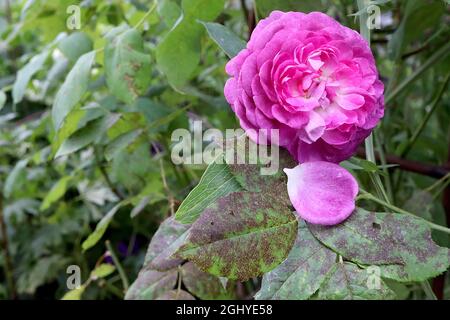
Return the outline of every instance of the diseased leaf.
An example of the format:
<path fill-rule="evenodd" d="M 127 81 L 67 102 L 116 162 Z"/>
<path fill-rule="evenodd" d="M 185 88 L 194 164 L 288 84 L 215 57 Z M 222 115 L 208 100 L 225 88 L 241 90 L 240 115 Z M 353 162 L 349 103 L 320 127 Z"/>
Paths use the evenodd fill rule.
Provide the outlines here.
<path fill-rule="evenodd" d="M 450 261 L 450 253 L 449 249 L 437 246 L 432 240 L 430 230 L 427 224 L 420 219 L 410 215 L 387 213 L 375 213 L 359 208 L 346 221 L 336 226 L 326 227 L 315 225 L 308 225 L 311 231 L 317 239 L 347 259 L 363 265 L 382 265 L 382 276 L 388 278 L 401 281 L 422 281 L 440 274 L 449 268 Z"/>
<path fill-rule="evenodd" d="M 105 67 L 106 81 L 111 93 L 120 100 L 126 103 L 131 103 L 139 96 L 145 93 L 149 86 L 152 78 L 150 65 L 151 61 L 150 55 L 145 53 L 142 38 L 139 32 L 135 29 L 130 29 L 110 38 L 105 47 L 104 61 Z"/>
<path fill-rule="evenodd" d="M 265 274 L 263 277 L 260 291 L 256 294 L 255 299 L 260 300 L 274 299 L 275 300 L 302 300 L 310 298 L 319 288 L 325 280 L 328 274 L 335 264 L 337 255 L 328 248 L 324 246 L 311 234 L 304 221 L 300 220 L 296 240 L 286 260 L 275 269 Z"/>
<path fill-rule="evenodd" d="M 187 232 L 190 226 L 186 224 L 182 224 L 176 221 L 173 217 L 170 217 L 162 223 L 157 231 L 154 235 L 151 241 L 145 258 L 144 267 L 148 267 L 156 270 L 163 271 L 173 268 L 179 265 L 184 260 L 172 256 L 184 242 L 187 236 Z"/>
<path fill-rule="evenodd" d="M 246 43 L 230 30 L 223 25 L 217 23 L 207 22 L 201 22 L 206 29 L 209 35 L 222 49 L 228 56 L 228 57 L 232 58 L 238 54 L 242 50 L 246 47 Z"/>
<path fill-rule="evenodd" d="M 156 300 L 195 300 L 195 298 L 189 293 L 181 289 L 179 290 L 175 289 L 177 290 L 172 290 L 165 293 L 158 297 Z"/>
<path fill-rule="evenodd" d="M 56 95 L 55 98 L 52 110 L 52 115 L 53 121 L 56 131 L 60 129 L 67 116 L 70 112 L 77 104 L 81 100 L 87 89 L 90 74 L 90 70 L 95 58 L 95 51 L 91 51 L 81 56 L 77 61 L 67 76 Z"/>
<path fill-rule="evenodd" d="M 24 95 L 27 87 L 31 79 L 43 66 L 49 54 L 49 50 L 46 50 L 41 53 L 31 58 L 29 62 L 21 69 L 17 72 L 17 76 L 12 89 L 13 103 L 16 104 L 22 101 Z"/>
<path fill-rule="evenodd" d="M 199 270 L 193 263 L 189 262 L 184 264 L 182 268 L 182 279 L 184 284 L 189 291 L 190 292 L 197 297 L 203 300 L 210 300 L 233 299 L 233 294 L 231 281 L 227 286 L 230 290 L 226 290 L 222 284 L 219 278 Z"/>
<path fill-rule="evenodd" d="M 161 272 L 149 269 L 144 269 L 140 271 L 137 279 L 135 281 L 130 287 L 126 294 L 125 299 L 128 300 L 152 300 L 156 299 L 164 294 L 169 291 L 173 289 L 176 283 L 178 274 L 176 269 L 164 272 Z"/>
<path fill-rule="evenodd" d="M 180 256 L 193 262 L 203 271 L 219 276 L 224 276 L 230 279 L 245 280 L 252 277 L 258 276 L 273 269 L 285 259 L 291 249 L 297 233 L 297 221 L 295 217 L 285 205 L 275 198 L 270 197 L 261 193 L 235 192 L 219 199 L 208 207 L 191 227 L 186 244 L 181 247 L 178 252 Z"/>
<path fill-rule="evenodd" d="M 368 283 L 369 275 L 365 270 L 352 263 L 344 262 L 340 263 L 335 263 L 327 281 L 322 285 L 318 293 L 318 299 L 329 300 L 370 300 L 391 299 L 395 299 L 395 294 L 381 279 L 378 287 L 373 287 Z"/>
<path fill-rule="evenodd" d="M 241 191 L 243 189 L 231 173 L 227 164 L 219 164 L 213 161 L 207 168 L 198 184 L 188 195 L 178 209 L 175 216 L 176 220 L 182 223 L 191 223 L 195 221 L 207 206 L 216 200 L 233 192 Z"/>

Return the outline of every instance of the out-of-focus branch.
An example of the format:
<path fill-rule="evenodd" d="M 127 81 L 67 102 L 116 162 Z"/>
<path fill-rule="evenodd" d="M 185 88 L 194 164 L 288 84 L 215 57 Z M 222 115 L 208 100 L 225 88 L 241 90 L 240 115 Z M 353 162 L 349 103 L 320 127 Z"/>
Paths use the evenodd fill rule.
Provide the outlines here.
<path fill-rule="evenodd" d="M 398 156 L 392 155 L 386 155 L 386 160 L 387 164 L 397 164 L 399 169 L 420 174 L 439 179 L 443 177 L 450 172 L 450 166 L 441 166 L 429 164 L 411 160 L 405 159 Z M 365 151 L 363 147 L 362 147 L 357 150 L 357 155 L 361 157 L 365 157 Z M 376 151 L 375 155 L 378 160 L 380 158 L 378 153 Z"/>

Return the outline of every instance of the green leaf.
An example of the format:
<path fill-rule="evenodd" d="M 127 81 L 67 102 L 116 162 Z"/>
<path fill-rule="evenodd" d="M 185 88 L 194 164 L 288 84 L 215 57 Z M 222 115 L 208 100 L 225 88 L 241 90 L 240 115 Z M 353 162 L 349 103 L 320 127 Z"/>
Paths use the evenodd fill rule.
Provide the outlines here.
<path fill-rule="evenodd" d="M 126 294 L 125 299 L 128 300 L 152 300 L 156 299 L 174 288 L 177 280 L 177 269 L 171 270 L 165 272 L 161 272 L 149 269 L 144 269 L 140 271 L 137 279 L 135 281 L 130 287 Z"/>
<path fill-rule="evenodd" d="M 143 40 L 139 32 L 135 29 L 130 29 L 109 39 L 105 47 L 105 52 L 104 57 L 106 80 L 110 92 L 120 100 L 126 103 L 131 103 L 139 96 L 145 93 L 149 86 L 152 78 L 150 65 L 151 61 L 150 55 L 145 53 Z"/>
<path fill-rule="evenodd" d="M 216 200 L 233 192 L 244 190 L 231 173 L 227 164 L 219 164 L 215 162 L 212 162 L 205 171 L 198 184 L 187 196 L 178 209 L 175 216 L 176 220 L 182 223 L 191 223 L 195 221 L 207 206 Z"/>
<path fill-rule="evenodd" d="M 82 32 L 74 32 L 59 42 L 58 47 L 63 54 L 70 60 L 74 62 L 77 61 L 80 56 L 92 50 L 93 49 L 93 45 L 92 41 L 86 33 Z"/>
<path fill-rule="evenodd" d="M 450 264 L 450 256 L 449 249 L 437 246 L 432 240 L 429 226 L 422 220 L 411 215 L 386 213 L 375 213 L 359 208 L 344 222 L 332 227 L 326 227 L 315 225 L 308 225 L 311 231 L 317 239 L 347 259 L 362 265 L 382 265 L 382 276 L 400 281 L 422 281 L 438 275 L 447 270 Z"/>
<path fill-rule="evenodd" d="M 264 17 L 268 16 L 273 10 L 290 11 L 308 12 L 317 11 L 323 11 L 327 9 L 322 3 L 322 1 L 314 0 L 304 0 L 300 1 L 296 0 L 255 0 L 257 9 L 262 15 Z"/>
<path fill-rule="evenodd" d="M 43 66 L 49 54 L 49 50 L 45 50 L 45 51 L 37 55 L 30 59 L 30 60 L 23 68 L 18 71 L 17 76 L 12 89 L 13 103 L 16 104 L 22 101 L 26 89 L 31 79 Z"/>
<path fill-rule="evenodd" d="M 90 275 L 93 280 L 95 280 L 99 278 L 104 278 L 108 276 L 114 272 L 116 268 L 113 265 L 105 263 L 102 263 L 93 270 Z"/>
<path fill-rule="evenodd" d="M 141 129 L 136 129 L 131 131 L 130 131 L 120 135 L 108 144 L 105 151 L 105 158 L 109 161 L 110 161 L 121 151 L 131 144 L 142 134 L 143 130 Z"/>
<path fill-rule="evenodd" d="M 319 288 L 325 280 L 332 267 L 334 267 L 336 260 L 336 254 L 316 240 L 307 227 L 305 223 L 301 221 L 298 228 L 297 238 L 286 260 L 276 268 L 263 276 L 261 287 L 260 291 L 256 294 L 255 299 L 262 300 L 272 299 L 279 300 L 302 300 L 310 298 Z"/>
<path fill-rule="evenodd" d="M 73 153 L 100 139 L 103 136 L 101 135 L 118 120 L 120 116 L 119 114 L 111 114 L 111 115 L 90 121 L 86 126 L 77 131 L 72 135 L 68 139 L 62 143 L 55 156 L 55 158 Z"/>
<path fill-rule="evenodd" d="M 149 245 L 145 259 L 144 266 L 160 271 L 168 270 L 178 266 L 184 260 L 172 256 L 184 242 L 187 236 L 187 232 L 191 225 L 182 224 L 176 221 L 173 217 L 168 217 L 160 226 L 154 235 Z"/>
<path fill-rule="evenodd" d="M 64 195 L 67 189 L 68 184 L 72 178 L 72 176 L 66 176 L 57 181 L 46 195 L 41 204 L 40 209 L 42 211 L 47 209 Z"/>
<path fill-rule="evenodd" d="M 81 56 L 77 61 L 67 76 L 56 95 L 52 110 L 52 115 L 53 121 L 56 131 L 60 129 L 65 119 L 71 111 L 83 97 L 87 90 L 91 67 L 94 61 L 95 55 L 95 51 L 91 51 Z"/>
<path fill-rule="evenodd" d="M 183 14 L 181 19 L 159 44 L 156 49 L 156 59 L 158 66 L 167 77 L 170 84 L 176 88 L 180 88 L 187 82 L 198 65 L 200 60 L 200 56 L 202 28 L 196 21 L 201 20 L 209 21 L 215 19 L 223 9 L 224 5 L 224 0 L 182 0 L 182 6 Z M 173 64 L 176 60 L 176 66 Z"/>
<path fill-rule="evenodd" d="M 26 173 L 25 171 L 25 167 L 26 167 L 28 163 L 28 159 L 23 159 L 19 161 L 18 161 L 12 170 L 7 177 L 5 181 L 5 183 L 3 187 L 3 193 L 6 198 L 10 197 L 12 195 L 13 191 L 18 189 L 23 185 L 25 178 Z"/>
<path fill-rule="evenodd" d="M 86 285 L 83 285 L 78 288 L 69 291 L 60 299 L 63 300 L 81 300 L 83 294 L 86 288 Z"/>
<path fill-rule="evenodd" d="M 366 270 L 359 268 L 356 264 L 345 262 L 338 263 L 335 263 L 327 281 L 320 288 L 317 298 L 324 300 L 366 300 L 395 299 L 395 294 L 380 278 L 379 286 L 371 288 L 368 284 L 369 276 Z"/>
<path fill-rule="evenodd" d="M 246 42 L 239 38 L 239 37 L 226 27 L 220 24 L 216 23 L 201 22 L 206 29 L 209 35 L 222 49 L 231 59 L 238 54 L 242 50 L 246 47 Z"/>
<path fill-rule="evenodd" d="M 235 192 L 219 199 L 207 208 L 191 227 L 186 243 L 178 250 L 179 256 L 195 263 L 202 271 L 232 279 L 245 280 L 252 277 L 258 276 L 273 269 L 285 259 L 291 249 L 297 233 L 297 220 L 285 204 L 276 199 L 260 193 L 240 192 Z"/>
<path fill-rule="evenodd" d="M 84 252 L 85 251 L 97 244 L 97 243 L 101 238 L 104 234 L 117 211 L 126 203 L 122 202 L 121 202 L 116 205 L 100 220 L 95 229 L 82 244 L 82 248 Z"/>
<path fill-rule="evenodd" d="M 6 102 L 7 98 L 5 93 L 3 92 L 5 91 L 0 90 L 0 111 L 2 110 Z"/>

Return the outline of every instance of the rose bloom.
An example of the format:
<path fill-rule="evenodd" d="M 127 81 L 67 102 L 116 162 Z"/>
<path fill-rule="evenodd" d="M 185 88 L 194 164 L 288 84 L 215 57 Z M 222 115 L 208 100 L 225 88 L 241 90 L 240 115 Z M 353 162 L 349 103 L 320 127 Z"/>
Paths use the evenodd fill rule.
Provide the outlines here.
<path fill-rule="evenodd" d="M 227 100 L 238 117 L 243 130 L 256 129 L 279 129 L 279 145 L 288 149 L 294 158 L 301 163 L 312 161 L 325 161 L 337 163 L 348 158 L 355 152 L 358 145 L 366 138 L 384 113 L 383 84 L 379 79 L 373 56 L 367 42 L 355 31 L 343 26 L 327 15 L 317 12 L 308 13 L 273 11 L 269 17 L 259 22 L 252 34 L 246 48 L 226 64 L 226 71 L 231 77 L 226 83 L 224 91 Z M 258 136 L 249 136 L 258 143 Z"/>

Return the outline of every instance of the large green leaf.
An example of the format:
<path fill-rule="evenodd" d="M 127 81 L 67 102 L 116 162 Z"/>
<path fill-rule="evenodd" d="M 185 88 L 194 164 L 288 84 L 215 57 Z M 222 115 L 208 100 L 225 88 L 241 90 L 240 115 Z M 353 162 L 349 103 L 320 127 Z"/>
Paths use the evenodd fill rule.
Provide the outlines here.
<path fill-rule="evenodd" d="M 222 49 L 231 59 L 238 54 L 242 50 L 246 47 L 246 43 L 230 30 L 223 25 L 217 23 L 207 22 L 202 22 L 207 31 L 209 35 Z"/>
<path fill-rule="evenodd" d="M 219 276 L 235 279 L 243 280 L 260 275 L 271 270 L 281 263 L 287 256 L 293 244 L 297 231 L 297 220 L 288 208 L 276 198 L 270 197 L 262 193 L 240 192 L 234 192 L 218 200 L 209 206 L 195 222 L 190 229 L 186 244 L 181 247 L 178 252 L 180 256 L 193 262 L 203 271 Z"/>
<path fill-rule="evenodd" d="M 4 183 L 3 189 L 3 193 L 6 198 L 10 197 L 14 191 L 18 189 L 22 186 L 25 181 L 26 172 L 25 169 L 28 163 L 28 159 L 22 159 L 16 163 L 14 167 L 8 175 Z"/>
<path fill-rule="evenodd" d="M 182 6 L 183 14 L 181 19 L 177 23 L 161 42 L 156 49 L 156 57 L 157 63 L 162 72 L 166 75 L 170 84 L 176 88 L 180 88 L 187 82 L 198 65 L 200 60 L 200 50 L 201 48 L 200 41 L 202 33 L 202 27 L 196 20 L 210 21 L 216 18 L 222 10 L 224 6 L 224 0 L 182 0 Z"/>
<path fill-rule="evenodd" d="M 312 225 L 308 226 L 315 237 L 347 259 L 363 265 L 382 265 L 382 276 L 401 281 L 422 281 L 438 275 L 447 270 L 450 264 L 450 253 L 449 249 L 437 246 L 432 240 L 429 226 L 420 219 L 410 215 L 387 213 L 374 213 L 358 208 L 344 223 L 331 227 Z"/>
<path fill-rule="evenodd" d="M 67 76 L 56 95 L 52 110 L 52 115 L 53 121 L 56 131 L 60 129 L 67 116 L 71 111 L 80 101 L 86 92 L 90 74 L 90 70 L 95 58 L 95 51 L 91 51 L 81 56 L 77 61 Z"/>
<path fill-rule="evenodd" d="M 112 94 L 125 103 L 131 103 L 139 96 L 146 92 L 150 84 L 152 78 L 150 65 L 151 61 L 150 55 L 145 52 L 141 35 L 136 29 L 129 29 L 109 39 L 105 47 L 104 59 L 106 79 L 107 84 Z"/>
<path fill-rule="evenodd" d="M 16 79 L 14 83 L 12 92 L 13 100 L 14 104 L 21 102 L 25 93 L 26 87 L 27 89 L 28 84 L 33 76 L 35 74 L 42 68 L 49 54 L 49 50 L 46 50 L 33 57 L 23 68 L 18 71 Z"/>
<path fill-rule="evenodd" d="M 207 206 L 214 202 L 214 201 L 231 193 L 244 190 L 231 173 L 227 164 L 220 164 L 213 162 L 207 168 L 198 184 L 188 195 L 178 209 L 176 213 L 176 220 L 182 223 L 191 223 L 195 221 Z"/>

